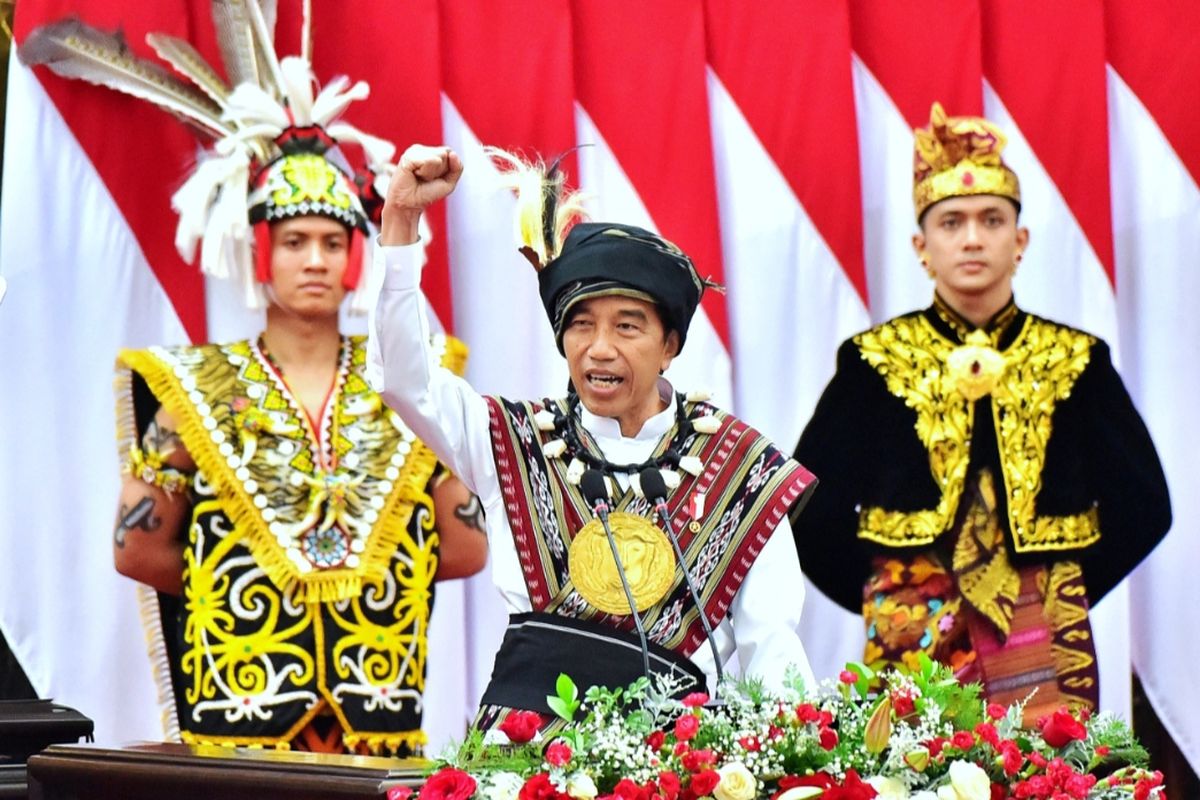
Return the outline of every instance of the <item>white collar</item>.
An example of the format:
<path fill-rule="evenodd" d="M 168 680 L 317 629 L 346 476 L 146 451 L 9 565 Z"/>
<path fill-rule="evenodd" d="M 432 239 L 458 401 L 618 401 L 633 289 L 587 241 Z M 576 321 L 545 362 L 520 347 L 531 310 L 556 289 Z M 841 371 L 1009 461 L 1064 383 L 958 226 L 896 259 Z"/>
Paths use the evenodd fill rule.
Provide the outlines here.
<path fill-rule="evenodd" d="M 598 416 L 589 411 L 582 403 L 579 404 L 580 420 L 585 429 L 597 440 L 601 439 L 632 442 L 656 442 L 669 431 L 675 421 L 676 411 L 676 397 L 672 386 L 666 379 L 660 377 L 658 381 L 659 397 L 667 403 L 666 408 L 646 420 L 639 431 L 632 437 L 627 437 L 622 434 L 619 421 L 615 418 Z"/>

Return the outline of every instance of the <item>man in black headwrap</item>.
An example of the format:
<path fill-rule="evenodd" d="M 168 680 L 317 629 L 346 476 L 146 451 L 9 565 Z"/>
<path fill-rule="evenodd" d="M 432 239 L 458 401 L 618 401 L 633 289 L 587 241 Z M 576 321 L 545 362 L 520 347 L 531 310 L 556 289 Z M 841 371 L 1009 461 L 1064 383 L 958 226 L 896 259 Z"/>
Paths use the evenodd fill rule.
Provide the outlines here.
<path fill-rule="evenodd" d="M 779 686 L 790 664 L 811 681 L 811 670 L 796 631 L 802 600 L 793 587 L 803 586 L 785 517 L 815 483 L 813 476 L 740 421 L 691 396 L 679 395 L 661 375 L 681 349 L 705 286 L 690 259 L 671 243 L 646 229 L 612 223 L 578 223 L 563 240 L 562 227 L 547 219 L 522 250 L 538 270 L 541 297 L 571 374 L 568 397 L 521 403 L 482 395 L 429 358 L 416 249 L 417 223 L 424 208 L 451 193 L 463 167 L 450 150 L 415 146 L 405 154 L 389 190 L 376 256 L 387 270 L 372 329 L 372 346 L 381 362 L 382 396 L 479 496 L 485 507 L 495 580 L 513 617 L 494 669 L 478 724 L 493 725 L 508 707 L 548 712 L 544 698 L 562 671 L 584 684 L 623 685 L 643 673 L 642 648 L 631 632 L 640 621 L 651 644 L 652 671 L 681 671 L 701 679 L 718 671 L 707 642 L 724 662 L 736 648 L 744 671 Z M 610 503 L 616 544 L 640 619 L 633 616 L 608 545 L 580 486 L 597 472 L 618 488 Z M 657 526 L 639 479 L 648 469 L 662 476 L 671 526 L 687 568 L 681 569 L 669 540 Z M 789 603 L 780 603 L 779 587 L 788 586 Z"/>

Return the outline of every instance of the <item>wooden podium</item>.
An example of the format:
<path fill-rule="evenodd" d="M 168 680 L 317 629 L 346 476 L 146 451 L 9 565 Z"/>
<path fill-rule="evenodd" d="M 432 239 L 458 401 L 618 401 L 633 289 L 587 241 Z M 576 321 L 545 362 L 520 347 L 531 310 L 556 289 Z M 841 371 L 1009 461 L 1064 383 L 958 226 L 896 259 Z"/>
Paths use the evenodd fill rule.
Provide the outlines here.
<path fill-rule="evenodd" d="M 254 750 L 164 743 L 134 745 L 115 748 L 92 745 L 54 745 L 28 760 L 29 799 L 36 800 L 195 800 L 214 798 L 233 800 L 295 800 L 384 797 L 390 787 L 406 785 L 416 787 L 423 782 L 428 762 L 420 759 L 393 759 L 266 750 Z"/>

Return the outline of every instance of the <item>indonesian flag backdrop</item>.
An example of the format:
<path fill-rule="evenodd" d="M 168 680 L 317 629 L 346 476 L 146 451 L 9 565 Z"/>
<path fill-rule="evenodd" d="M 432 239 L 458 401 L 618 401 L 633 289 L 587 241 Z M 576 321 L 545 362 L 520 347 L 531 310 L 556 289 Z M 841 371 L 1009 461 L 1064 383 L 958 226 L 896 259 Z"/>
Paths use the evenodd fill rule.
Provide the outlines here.
<path fill-rule="evenodd" d="M 1191 673 L 1198 624 L 1184 606 L 1200 556 L 1200 501 L 1185 483 L 1185 463 L 1200 435 L 1195 412 L 1200 240 L 1200 41 L 1200 6 L 1158 0 L 1066 0 L 1056 2 L 930 0 L 919 6 L 863 0 L 657 0 L 651 4 L 558 0 L 414 0 L 386 5 L 365 0 L 314 0 L 315 68 L 322 82 L 342 73 L 371 82 L 373 97 L 349 110 L 352 122 L 399 143 L 446 141 L 462 154 L 468 169 L 456 195 L 429 215 L 434 234 L 424 283 L 436 318 L 472 346 L 469 377 L 481 391 L 534 397 L 561 391 L 567 376 L 537 299 L 535 277 L 512 243 L 511 197 L 499 188 L 481 143 L 552 156 L 580 143 L 567 168 L 588 193 L 595 217 L 652 226 L 692 254 L 701 272 L 728 285 L 727 295 L 709 292 L 671 377 L 679 388 L 703 388 L 790 450 L 833 369 L 837 342 L 874 322 L 930 302 L 931 288 L 911 253 L 911 128 L 925 124 L 934 99 L 954 114 L 987 113 L 1010 133 L 1009 160 L 1021 177 L 1032 243 L 1015 283 L 1018 302 L 1031 311 L 1094 331 L 1114 345 L 1125 380 L 1149 423 L 1171 479 L 1176 525 L 1150 561 L 1096 610 L 1105 706 L 1127 711 L 1131 660 L 1173 736 L 1200 767 L 1200 695 Z M 222 339 L 255 334 L 262 320 L 239 310 L 230 288 L 209 284 L 175 254 L 169 196 L 196 157 L 196 144 L 178 123 L 144 103 L 11 64 L 0 238 L 0 268 L 10 284 L 0 324 L 0 626 L 36 689 L 95 717 L 102 742 L 159 737 L 159 715 L 132 583 L 114 574 L 109 551 L 118 475 L 112 432 L 111 364 L 117 347 Z M 487 575 L 438 588 L 425 719 L 435 745 L 461 733 L 486 680 L 505 618 Z M 143 35 L 158 30 L 187 38 L 209 57 L 216 53 L 207 2 L 131 6 L 111 0 L 22 0 L 15 17 L 18 46 L 34 27 L 72 13 L 105 29 L 123 28 L 134 51 L 149 55 Z M 809 590 L 802 630 L 818 674 L 831 675 L 861 652 L 861 623 Z M 297 51 L 300 0 L 281 0 L 277 50 Z"/>

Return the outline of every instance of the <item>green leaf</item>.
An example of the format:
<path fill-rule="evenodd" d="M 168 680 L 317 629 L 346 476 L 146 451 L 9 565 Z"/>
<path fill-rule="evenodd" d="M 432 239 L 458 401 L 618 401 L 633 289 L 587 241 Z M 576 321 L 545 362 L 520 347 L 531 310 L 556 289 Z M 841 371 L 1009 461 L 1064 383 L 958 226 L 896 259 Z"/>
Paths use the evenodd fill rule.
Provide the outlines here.
<path fill-rule="evenodd" d="M 578 699 L 578 688 L 570 677 L 566 673 L 561 673 L 558 677 L 556 683 L 556 691 L 558 696 L 569 703 L 575 703 Z"/>
<path fill-rule="evenodd" d="M 568 722 L 573 720 L 577 705 L 571 704 L 559 697 L 553 696 L 547 696 L 547 702 L 552 711 L 559 717 Z"/>
<path fill-rule="evenodd" d="M 556 680 L 556 695 L 548 695 L 546 699 L 549 707 L 554 711 L 556 715 L 568 722 L 573 721 L 576 712 L 580 705 L 578 688 L 571 678 L 565 673 L 561 673 Z M 591 694 L 589 690 L 589 699 Z"/>

